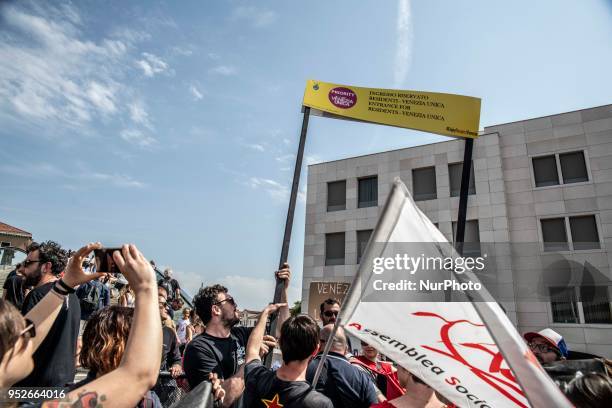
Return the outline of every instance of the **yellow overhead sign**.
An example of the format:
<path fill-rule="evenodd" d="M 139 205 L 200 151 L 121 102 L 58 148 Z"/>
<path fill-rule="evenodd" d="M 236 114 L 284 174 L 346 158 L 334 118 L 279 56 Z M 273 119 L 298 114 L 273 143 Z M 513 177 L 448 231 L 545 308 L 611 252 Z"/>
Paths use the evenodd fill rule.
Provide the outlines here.
<path fill-rule="evenodd" d="M 474 138 L 478 136 L 481 100 L 478 98 L 451 94 L 401 90 L 356 87 L 329 83 L 312 80 L 308 80 L 304 95 L 303 105 L 313 109 L 328 113 L 335 117 L 360 120 L 368 122 L 413 129 L 455 137 Z"/>

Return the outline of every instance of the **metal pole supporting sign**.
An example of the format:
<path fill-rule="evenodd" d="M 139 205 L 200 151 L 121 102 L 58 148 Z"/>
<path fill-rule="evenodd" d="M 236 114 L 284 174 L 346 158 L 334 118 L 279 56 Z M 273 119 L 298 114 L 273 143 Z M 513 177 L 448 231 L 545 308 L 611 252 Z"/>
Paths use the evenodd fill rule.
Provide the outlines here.
<path fill-rule="evenodd" d="M 304 107 L 303 119 L 299 144 L 295 165 L 291 192 L 285 227 L 283 240 L 279 264 L 279 269 L 282 269 L 284 264 L 287 262 L 290 244 L 292 228 L 299 184 L 302 164 L 309 119 L 310 113 L 310 107 Z M 279 303 L 281 300 L 281 295 L 284 288 L 284 282 L 277 278 L 276 281 L 273 303 Z M 269 333 L 275 333 L 276 329 L 278 312 L 275 312 L 270 318 Z M 272 349 L 265 358 L 265 365 L 270 368 L 272 361 Z"/>

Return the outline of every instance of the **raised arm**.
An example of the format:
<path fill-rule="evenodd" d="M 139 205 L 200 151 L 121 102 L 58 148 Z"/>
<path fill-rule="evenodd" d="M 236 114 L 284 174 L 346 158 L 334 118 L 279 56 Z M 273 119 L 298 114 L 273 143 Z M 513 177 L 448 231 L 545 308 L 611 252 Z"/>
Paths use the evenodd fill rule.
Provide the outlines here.
<path fill-rule="evenodd" d="M 36 336 L 32 338 L 34 350 L 38 348 L 47 335 L 59 313 L 66 298 L 67 297 L 52 289 L 26 314 L 25 318 L 33 322 L 36 332 Z M 67 263 L 62 282 L 66 285 L 72 288 L 97 278 L 104 274 L 100 273 L 86 274 L 82 267 L 83 259 L 93 250 L 101 247 L 101 243 L 91 243 L 77 250 Z M 65 291 L 60 285 L 58 290 Z"/>
<path fill-rule="evenodd" d="M 134 316 L 132 325 L 122 360 L 118 368 L 86 385 L 69 393 L 68 398 L 70 406 L 78 407 L 83 406 L 90 406 L 126 408 L 133 408 L 142 398 L 145 393 L 155 385 L 159 370 L 162 345 L 162 330 L 159 315 L 155 277 L 150 264 L 134 245 L 124 245 L 121 250 L 113 253 L 114 260 L 136 294 Z"/>
<path fill-rule="evenodd" d="M 288 303 L 288 295 L 287 295 L 291 272 L 290 267 L 288 263 L 284 263 L 283 268 L 276 272 L 276 276 L 280 279 L 284 281 L 284 286 L 281 295 L 280 302 L 286 305 L 281 307 L 279 311 L 279 315 L 277 319 L 276 330 L 272 335 L 277 338 L 280 336 L 280 329 L 284 322 L 289 318 L 290 314 Z"/>
<path fill-rule="evenodd" d="M 270 304 L 261 312 L 257 323 L 250 335 L 247 345 L 245 361 L 247 364 L 251 361 L 260 358 L 260 350 L 262 346 L 266 323 L 269 315 L 277 310 L 288 307 L 286 303 L 279 303 L 277 304 Z"/>

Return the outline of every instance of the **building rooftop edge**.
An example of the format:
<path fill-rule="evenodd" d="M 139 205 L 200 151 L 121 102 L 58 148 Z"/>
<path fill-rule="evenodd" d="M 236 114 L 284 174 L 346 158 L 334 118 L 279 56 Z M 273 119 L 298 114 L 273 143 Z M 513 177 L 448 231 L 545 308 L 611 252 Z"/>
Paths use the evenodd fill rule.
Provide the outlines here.
<path fill-rule="evenodd" d="M 451 142 L 462 139 L 458 137 L 453 139 L 450 135 L 448 140 L 437 142 L 411 146 L 370 153 L 356 156 L 351 156 L 307 165 L 307 167 L 322 165 L 335 162 L 354 159 L 393 152 L 419 147 L 424 147 L 444 143 Z M 488 135 L 498 133 L 495 129 L 487 133 L 486 129 L 502 126 L 539 119 L 557 116 L 577 112 L 609 106 L 612 106 L 612 104 L 605 104 L 586 108 L 569 111 L 548 115 L 520 120 L 487 126 L 480 132 L 478 138 Z"/>

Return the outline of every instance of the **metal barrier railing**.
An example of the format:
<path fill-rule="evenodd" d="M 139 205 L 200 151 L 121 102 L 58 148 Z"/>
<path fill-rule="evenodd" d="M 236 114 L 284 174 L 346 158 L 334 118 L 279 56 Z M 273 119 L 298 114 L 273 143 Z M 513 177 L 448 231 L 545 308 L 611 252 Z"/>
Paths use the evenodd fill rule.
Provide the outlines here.
<path fill-rule="evenodd" d="M 192 390 L 182 395 L 181 398 L 168 407 L 175 408 L 211 408 L 215 407 L 214 400 L 212 394 L 212 385 L 209 381 L 204 381 Z"/>
<path fill-rule="evenodd" d="M 172 407 L 177 403 L 182 400 L 185 395 L 190 392 L 190 388 L 184 373 L 174 379 L 169 371 L 160 371 L 158 380 L 153 390 L 159 398 L 164 408 Z"/>

